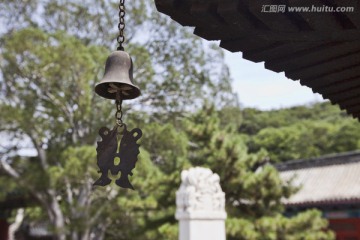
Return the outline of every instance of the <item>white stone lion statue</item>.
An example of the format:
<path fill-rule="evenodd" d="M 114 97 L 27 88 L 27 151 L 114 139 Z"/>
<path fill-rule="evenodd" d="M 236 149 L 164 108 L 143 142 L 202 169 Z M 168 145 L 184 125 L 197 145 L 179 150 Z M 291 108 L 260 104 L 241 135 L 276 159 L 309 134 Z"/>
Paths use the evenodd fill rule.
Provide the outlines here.
<path fill-rule="evenodd" d="M 188 213 L 200 211 L 203 212 L 225 212 L 225 195 L 221 188 L 220 183 L 220 179 L 218 174 L 213 173 L 210 169 L 197 167 L 187 170 L 183 170 L 181 174 L 181 178 L 182 182 L 180 187 L 176 194 L 177 212 Z"/>

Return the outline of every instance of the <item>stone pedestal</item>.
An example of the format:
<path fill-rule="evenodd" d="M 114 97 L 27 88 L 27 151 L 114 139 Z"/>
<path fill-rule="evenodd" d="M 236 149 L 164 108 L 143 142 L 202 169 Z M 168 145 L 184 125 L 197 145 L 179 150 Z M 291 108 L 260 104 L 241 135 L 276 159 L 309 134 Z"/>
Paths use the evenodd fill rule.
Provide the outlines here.
<path fill-rule="evenodd" d="M 226 217 L 225 206 L 225 195 L 221 189 L 219 176 L 215 174 L 209 169 L 197 167 L 182 172 L 181 176 L 182 182 L 180 187 L 176 194 L 176 201 L 177 209 L 175 217 L 179 220 L 179 240 L 226 240 L 225 227 L 225 221 Z"/>

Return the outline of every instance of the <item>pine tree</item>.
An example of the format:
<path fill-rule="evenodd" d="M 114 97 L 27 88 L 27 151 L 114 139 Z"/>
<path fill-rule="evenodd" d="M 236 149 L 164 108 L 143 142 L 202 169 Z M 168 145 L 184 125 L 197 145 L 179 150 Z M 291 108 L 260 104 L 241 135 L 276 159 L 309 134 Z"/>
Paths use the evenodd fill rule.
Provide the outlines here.
<path fill-rule="evenodd" d="M 189 160 L 193 165 L 209 167 L 220 176 L 222 188 L 226 195 L 226 209 L 228 214 L 227 229 L 228 239 L 261 240 L 274 239 L 319 239 L 328 240 L 334 237 L 331 231 L 326 231 L 327 221 L 321 218 L 321 213 L 315 210 L 303 212 L 292 218 L 288 218 L 282 215 L 284 207 L 280 200 L 289 196 L 297 190 L 292 187 L 290 182 L 283 182 L 275 168 L 270 164 L 265 151 L 261 151 L 252 154 L 248 153 L 244 137 L 236 133 L 236 129 L 231 126 L 224 128 L 220 128 L 219 112 L 215 110 L 214 106 L 208 106 L 190 118 L 186 123 L 189 138 L 192 143 Z"/>

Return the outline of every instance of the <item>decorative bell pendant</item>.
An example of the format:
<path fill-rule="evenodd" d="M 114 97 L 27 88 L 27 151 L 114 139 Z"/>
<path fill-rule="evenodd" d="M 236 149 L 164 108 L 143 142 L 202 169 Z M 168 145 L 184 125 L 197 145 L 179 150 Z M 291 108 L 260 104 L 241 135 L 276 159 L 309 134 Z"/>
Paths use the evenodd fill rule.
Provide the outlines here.
<path fill-rule="evenodd" d="M 105 98 L 110 99 L 116 99 L 117 92 L 121 92 L 120 93 L 122 100 L 138 98 L 137 97 L 141 94 L 140 90 L 133 82 L 133 65 L 132 60 L 130 56 L 127 52 L 123 51 L 114 51 L 108 58 L 106 62 L 105 71 L 103 78 L 95 87 L 95 92 L 99 95 Z"/>
<path fill-rule="evenodd" d="M 122 45 L 125 39 L 124 34 L 125 23 L 124 21 L 125 11 L 124 0 L 120 0 L 119 10 L 120 22 L 118 26 L 119 30 L 119 35 L 117 39 L 119 44 L 118 50 L 111 53 L 106 62 L 105 71 L 103 78 L 95 87 L 95 92 L 102 97 L 115 100 L 116 108 L 116 115 L 115 113 L 116 124 L 112 130 L 106 127 L 100 127 L 99 134 L 102 139 L 97 144 L 97 163 L 101 176 L 95 181 L 93 185 L 104 186 L 110 184 L 112 180 L 109 177 L 109 172 L 113 175 L 122 174 L 115 182 L 119 187 L 133 189 L 134 188 L 127 177 L 132 176 L 132 171 L 136 165 L 140 145 L 136 142 L 142 137 L 142 131 L 137 127 L 128 132 L 126 124 L 122 120 L 122 104 L 123 100 L 132 99 L 137 98 L 140 94 L 140 90 L 133 82 L 133 64 L 130 55 L 124 49 Z M 120 158 L 120 163 L 114 160 Z"/>
<path fill-rule="evenodd" d="M 106 62 L 104 78 L 95 87 L 95 92 L 102 97 L 109 99 L 115 99 L 116 107 L 117 110 L 115 115 L 116 121 L 115 127 L 111 130 L 107 127 L 103 127 L 99 130 L 99 134 L 102 140 L 97 143 L 97 164 L 101 175 L 92 185 L 105 186 L 112 182 L 108 175 L 109 171 L 113 175 L 121 174 L 119 179 L 114 182 L 120 187 L 125 188 L 134 189 L 128 177 L 132 175 L 132 170 L 135 168 L 140 146 L 137 142 L 141 137 L 143 132 L 138 127 L 128 131 L 126 126 L 122 119 L 122 100 L 133 99 L 140 95 L 140 90 L 137 86 L 133 84 L 133 66 L 131 58 L 127 52 L 121 51 L 114 51 L 108 58 Z M 120 158 L 120 163 L 115 164 L 115 158 Z"/>

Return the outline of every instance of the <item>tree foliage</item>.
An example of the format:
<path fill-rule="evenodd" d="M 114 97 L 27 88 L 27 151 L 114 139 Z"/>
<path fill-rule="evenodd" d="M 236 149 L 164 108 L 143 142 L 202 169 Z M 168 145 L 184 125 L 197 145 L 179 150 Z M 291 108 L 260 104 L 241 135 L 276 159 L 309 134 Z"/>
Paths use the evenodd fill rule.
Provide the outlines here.
<path fill-rule="evenodd" d="M 227 199 L 226 205 L 229 216 L 227 227 L 228 239 L 331 239 L 332 233 L 323 230 L 328 226 L 317 211 L 310 211 L 291 218 L 283 217 L 281 199 L 296 191 L 286 182 L 282 182 L 275 168 L 268 164 L 268 156 L 277 161 L 325 153 L 331 149 L 341 151 L 356 148 L 359 143 L 351 137 L 357 128 L 351 120 L 346 119 L 333 108 L 325 104 L 273 112 L 263 112 L 252 109 L 240 110 L 231 87 L 228 69 L 224 63 L 222 51 L 213 45 L 205 44 L 191 33 L 155 11 L 151 1 L 131 1 L 127 6 L 127 22 L 126 35 L 129 41 L 125 45 L 135 64 L 134 79 L 143 91 L 142 97 L 124 105 L 125 122 L 131 127 L 143 128 L 142 148 L 132 182 L 137 191 L 124 191 L 113 185 L 94 189 L 91 185 L 98 176 L 95 146 L 98 128 L 114 124 L 113 113 L 115 108 L 111 102 L 94 95 L 94 86 L 101 78 L 106 57 L 115 48 L 117 12 L 117 2 L 108 0 L 91 1 L 69 0 L 54 1 L 46 0 L 26 1 L 0 1 L 0 19 L 5 25 L 0 37 L 0 135 L 5 139 L 0 146 L 1 200 L 17 191 L 31 199 L 33 203 L 26 208 L 24 224 L 48 223 L 48 230 L 58 239 L 106 239 L 127 240 L 176 239 L 178 234 L 175 212 L 175 192 L 180 184 L 180 171 L 191 166 L 206 166 L 219 174 Z M 321 118 L 312 112 L 321 109 Z M 333 137 L 327 138 L 330 131 Z"/>
<path fill-rule="evenodd" d="M 272 111 L 263 111 L 251 109 L 243 109 L 243 116 L 244 120 L 240 125 L 238 129 L 240 134 L 245 134 L 249 136 L 247 143 L 249 147 L 250 152 L 255 152 L 261 149 L 265 149 L 269 154 L 270 159 L 274 162 L 281 162 L 295 159 L 316 157 L 327 154 L 340 152 L 353 151 L 359 149 L 360 126 L 357 120 L 351 118 L 339 110 L 337 106 L 333 106 L 329 103 L 319 103 L 308 106 L 295 107 L 287 109 Z"/>
<path fill-rule="evenodd" d="M 129 116 L 124 120 L 137 124 L 150 134 L 144 137 L 145 142 L 140 159 L 141 164 L 134 173 L 138 177 L 132 182 L 139 192 L 120 191 L 113 187 L 93 190 L 92 184 L 97 176 L 95 162 L 95 146 L 97 131 L 101 125 L 113 124 L 112 104 L 101 99 L 93 93 L 94 84 L 101 79 L 105 60 L 111 49 L 115 49 L 116 28 L 117 3 L 112 1 L 41 1 L 34 0 L 26 2 L 1 2 L 0 17 L 5 24 L 1 39 L 1 78 L 0 87 L 1 133 L 7 140 L 1 147 L 1 166 L 6 179 L 11 178 L 12 184 L 2 187 L 8 191 L 19 189 L 31 196 L 40 208 L 28 208 L 27 217 L 30 222 L 48 222 L 50 231 L 59 239 L 153 239 L 162 234 L 174 235 L 174 198 L 176 188 L 179 184 L 179 170 L 185 166 L 187 153 L 187 137 L 165 121 L 175 123 L 185 110 L 196 110 L 210 94 L 221 104 L 225 98 L 234 99 L 230 88 L 228 72 L 222 61 L 221 50 L 203 45 L 202 41 L 153 10 L 152 2 L 140 1 L 132 2 L 127 9 L 132 18 L 127 18 L 127 50 L 133 57 L 136 69 L 134 79 L 143 91 L 142 98 L 125 107 L 125 113 L 130 108 L 144 110 Z M 207 64 L 209 58 L 219 59 Z M 123 231 L 111 232 L 121 226 Z M 30 157 L 27 149 L 35 153 Z M 141 120 L 137 115 L 146 116 Z"/>
<path fill-rule="evenodd" d="M 291 187 L 291 182 L 283 182 L 277 171 L 268 161 L 267 152 L 263 150 L 253 153 L 248 153 L 246 142 L 246 137 L 238 134 L 230 124 L 227 128 L 221 128 L 219 113 L 213 107 L 209 107 L 192 116 L 187 123 L 189 139 L 196 143 L 191 149 L 189 159 L 193 164 L 207 166 L 220 175 L 222 189 L 226 194 L 226 209 L 228 214 L 227 227 L 228 239 L 261 240 L 270 239 L 333 239 L 333 233 L 324 230 L 327 225 L 327 221 L 321 218 L 321 214 L 318 210 L 307 211 L 290 218 L 285 217 L 281 214 L 284 210 L 281 200 L 290 196 L 298 189 Z"/>

